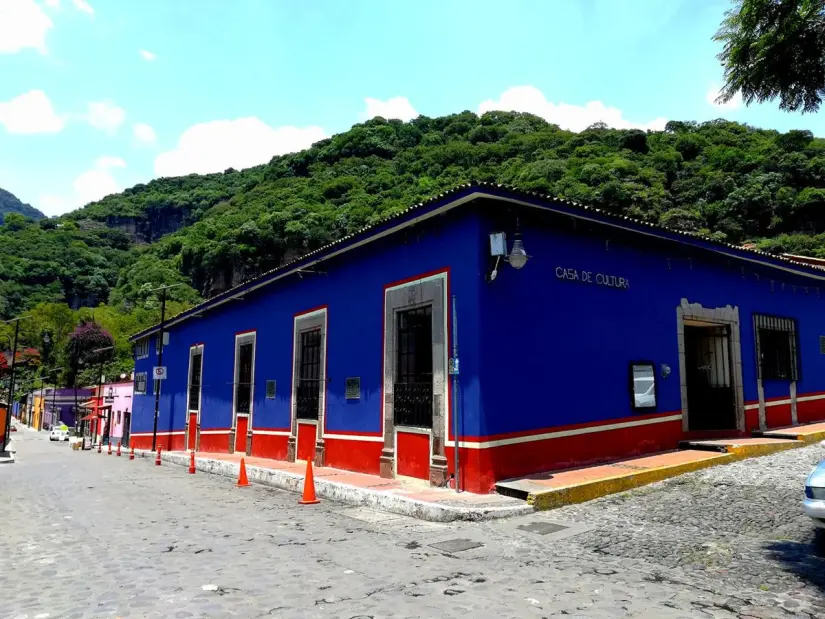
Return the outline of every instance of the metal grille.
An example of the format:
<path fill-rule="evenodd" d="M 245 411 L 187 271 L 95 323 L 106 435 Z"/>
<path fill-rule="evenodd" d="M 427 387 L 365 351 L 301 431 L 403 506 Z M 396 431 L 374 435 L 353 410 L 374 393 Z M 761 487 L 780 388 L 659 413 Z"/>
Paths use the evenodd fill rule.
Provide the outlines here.
<path fill-rule="evenodd" d="M 821 354 L 825 355 L 825 336 L 820 336 L 819 338 L 820 352 Z"/>
<path fill-rule="evenodd" d="M 189 391 L 189 404 L 188 402 L 189 411 L 195 411 L 199 410 L 200 391 L 202 366 L 202 353 L 199 352 L 192 355 L 191 360 L 191 369 Z"/>
<path fill-rule="evenodd" d="M 432 334 L 432 306 L 426 306 L 397 313 L 397 341 L 396 374 L 393 397 L 395 425 L 432 428 L 433 412 L 433 357 Z"/>
<path fill-rule="evenodd" d="M 140 394 L 145 394 L 147 385 L 147 372 L 140 372 L 135 374 L 135 393 Z"/>
<path fill-rule="evenodd" d="M 318 419 L 320 406 L 321 352 L 321 330 L 319 328 L 301 333 L 298 385 L 296 399 L 297 410 L 296 414 L 298 419 Z"/>
<path fill-rule="evenodd" d="M 796 319 L 754 314 L 754 325 L 756 338 L 757 377 L 764 380 L 784 380 L 795 381 L 799 380 L 799 364 L 797 350 Z"/>
<path fill-rule="evenodd" d="M 239 350 L 239 367 L 238 382 L 236 392 L 236 413 L 249 413 L 251 402 L 252 375 L 253 343 L 249 342 L 240 345 Z"/>
<path fill-rule="evenodd" d="M 266 380 L 266 399 L 275 399 L 276 395 L 276 380 Z"/>
<path fill-rule="evenodd" d="M 686 381 L 689 429 L 693 431 L 698 430 L 711 430 L 732 429 L 736 427 L 736 400 L 733 386 L 730 339 L 730 329 L 726 326 L 711 327 L 685 326 L 684 334 Z"/>

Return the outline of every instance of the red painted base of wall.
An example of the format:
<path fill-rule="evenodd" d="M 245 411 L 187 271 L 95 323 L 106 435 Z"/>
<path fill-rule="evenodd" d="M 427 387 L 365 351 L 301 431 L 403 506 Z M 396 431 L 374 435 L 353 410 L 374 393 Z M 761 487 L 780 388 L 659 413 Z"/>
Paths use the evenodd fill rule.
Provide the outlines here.
<path fill-rule="evenodd" d="M 766 406 L 766 424 L 767 428 L 778 428 L 787 427 L 792 425 L 792 415 L 790 403 L 778 405 Z"/>
<path fill-rule="evenodd" d="M 327 466 L 358 472 L 376 475 L 380 475 L 380 458 L 383 446 L 383 442 L 371 441 L 358 441 L 343 439 L 335 439 L 325 438 L 325 457 Z"/>
<path fill-rule="evenodd" d="M 288 436 L 257 434 L 253 429 L 253 435 L 251 451 L 251 456 L 285 461 L 287 458 Z"/>
<path fill-rule="evenodd" d="M 317 428 L 315 424 L 307 424 L 298 422 L 297 450 L 297 459 L 304 460 L 314 459 L 315 452 L 316 432 Z"/>
<path fill-rule="evenodd" d="M 677 449 L 679 441 L 683 439 L 682 424 L 681 420 L 666 422 L 544 440 L 518 443 L 485 449 L 460 449 L 460 485 L 465 490 L 477 493 L 493 492 L 497 481 L 525 476 L 543 471 L 560 470 L 652 453 Z M 446 448 L 449 470 L 453 472 L 453 448 Z"/>
<path fill-rule="evenodd" d="M 816 399 L 818 400 L 798 401 L 797 406 L 797 416 L 799 424 L 817 422 L 825 420 L 825 399 Z"/>
<path fill-rule="evenodd" d="M 396 434 L 396 470 L 398 475 L 424 479 L 430 479 L 430 435 L 421 433 L 411 433 L 399 431 Z"/>
<path fill-rule="evenodd" d="M 181 433 L 173 435 L 165 434 L 159 432 L 157 436 L 157 446 L 164 451 L 180 451 L 184 450 L 185 444 L 185 435 Z M 141 449 L 152 450 L 152 436 L 133 436 L 131 438 L 132 445 L 137 449 Z"/>
<path fill-rule="evenodd" d="M 205 434 L 202 432 L 200 436 L 200 451 L 210 453 L 228 453 L 229 438 L 229 430 L 224 433 L 216 434 Z"/>

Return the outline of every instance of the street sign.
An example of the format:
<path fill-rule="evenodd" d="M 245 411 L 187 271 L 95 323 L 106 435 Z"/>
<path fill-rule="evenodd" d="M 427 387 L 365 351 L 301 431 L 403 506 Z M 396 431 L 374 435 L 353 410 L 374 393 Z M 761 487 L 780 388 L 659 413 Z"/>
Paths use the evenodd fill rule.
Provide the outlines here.
<path fill-rule="evenodd" d="M 108 403 L 109 404 L 114 403 L 115 397 L 114 393 L 114 389 L 111 387 L 109 387 L 105 395 L 104 399 L 104 403 Z"/>
<path fill-rule="evenodd" d="M 167 368 L 164 366 L 157 366 L 153 368 L 153 378 L 156 380 L 165 380 L 167 376 Z"/>

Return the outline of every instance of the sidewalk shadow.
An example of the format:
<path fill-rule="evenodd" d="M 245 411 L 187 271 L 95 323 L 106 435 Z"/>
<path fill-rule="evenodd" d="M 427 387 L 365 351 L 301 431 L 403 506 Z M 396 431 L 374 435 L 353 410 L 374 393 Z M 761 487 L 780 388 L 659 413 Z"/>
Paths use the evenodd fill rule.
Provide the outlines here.
<path fill-rule="evenodd" d="M 783 564 L 787 570 L 793 572 L 807 583 L 816 587 L 821 591 L 825 593 L 825 550 L 822 545 L 816 543 L 812 535 L 810 541 L 780 541 L 771 543 L 766 547 L 771 553 L 773 559 Z"/>

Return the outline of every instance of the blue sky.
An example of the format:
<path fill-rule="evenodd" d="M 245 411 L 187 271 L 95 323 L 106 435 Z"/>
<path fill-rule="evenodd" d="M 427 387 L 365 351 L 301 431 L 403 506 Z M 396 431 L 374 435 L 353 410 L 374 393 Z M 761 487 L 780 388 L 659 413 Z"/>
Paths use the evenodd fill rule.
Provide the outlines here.
<path fill-rule="evenodd" d="M 825 136 L 825 116 L 781 113 L 776 105 L 715 107 L 707 98 L 722 81 L 712 37 L 730 3 L 726 0 L 153 0 L 0 0 L 0 186 L 51 215 L 65 212 L 104 195 L 156 177 L 246 167 L 301 148 L 376 114 L 405 119 L 421 114 L 436 116 L 468 110 L 511 109 L 534 112 L 575 131 L 600 120 L 615 126 L 661 127 L 666 120 L 707 120 L 722 117 L 780 130 L 803 127 Z"/>

